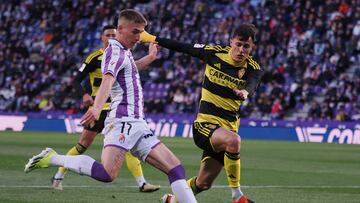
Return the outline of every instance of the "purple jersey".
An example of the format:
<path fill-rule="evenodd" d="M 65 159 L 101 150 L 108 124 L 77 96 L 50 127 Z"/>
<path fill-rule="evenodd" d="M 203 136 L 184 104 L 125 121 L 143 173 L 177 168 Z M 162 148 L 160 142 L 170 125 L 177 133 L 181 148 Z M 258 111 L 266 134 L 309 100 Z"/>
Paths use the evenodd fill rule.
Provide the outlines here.
<path fill-rule="evenodd" d="M 126 49 L 116 40 L 110 39 L 108 47 L 105 49 L 105 53 L 102 59 L 102 72 L 104 75 L 109 73 L 115 77 L 116 79 L 112 87 L 110 95 L 111 99 L 111 108 L 108 117 L 125 118 L 131 118 L 142 119 L 144 118 L 143 107 L 143 96 L 139 73 L 132 55 L 130 49 Z"/>

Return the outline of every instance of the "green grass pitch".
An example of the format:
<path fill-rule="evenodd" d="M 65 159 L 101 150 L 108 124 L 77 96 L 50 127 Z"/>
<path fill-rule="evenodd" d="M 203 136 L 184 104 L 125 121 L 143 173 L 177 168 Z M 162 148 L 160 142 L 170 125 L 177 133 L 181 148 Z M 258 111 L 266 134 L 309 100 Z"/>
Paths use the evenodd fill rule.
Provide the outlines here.
<path fill-rule="evenodd" d="M 243 140 L 241 152 L 241 182 L 243 192 L 253 199 L 258 203 L 275 203 L 279 202 L 288 203 L 315 203 L 360 202 L 360 145 L 352 145 L 326 144 L 271 141 Z M 88 177 L 82 176 L 69 172 L 65 178 L 63 191 L 55 191 L 51 188 L 50 179 L 55 172 L 57 168 L 40 169 L 27 174 L 23 173 L 24 165 L 31 156 L 39 153 L 44 147 L 52 147 L 59 153 L 65 153 L 69 147 L 76 143 L 79 136 L 58 133 L 0 132 L 0 202 L 12 203 L 17 202 L 40 203 L 67 202 L 80 203 L 97 202 L 132 203 L 157 202 L 162 195 L 171 191 L 166 176 L 148 165 L 143 164 L 144 175 L 149 182 L 163 186 L 158 192 L 146 194 L 139 193 L 134 180 L 125 165 L 120 171 L 119 176 L 114 182 L 107 184 L 95 181 Z M 197 174 L 201 152 L 193 143 L 192 139 L 176 138 L 160 138 L 184 163 L 188 178 Z M 215 182 L 213 188 L 198 195 L 198 202 L 205 203 L 217 203 L 230 202 L 230 191 L 227 187 L 225 173 L 221 173 Z M 102 136 L 98 136 L 93 145 L 86 153 L 99 161 L 102 144 Z"/>

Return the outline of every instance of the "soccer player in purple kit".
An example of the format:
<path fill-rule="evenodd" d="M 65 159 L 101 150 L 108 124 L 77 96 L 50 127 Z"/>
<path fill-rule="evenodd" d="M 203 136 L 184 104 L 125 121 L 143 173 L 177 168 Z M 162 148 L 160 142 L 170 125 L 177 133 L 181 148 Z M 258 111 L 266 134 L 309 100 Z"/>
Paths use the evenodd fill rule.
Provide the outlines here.
<path fill-rule="evenodd" d="M 77 92 L 83 99 L 84 106 L 91 108 L 94 102 L 94 99 L 97 94 L 102 78 L 101 63 L 105 48 L 109 45 L 108 39 L 114 39 L 116 35 L 116 27 L 113 25 L 107 25 L 102 28 L 101 39 L 102 47 L 88 56 L 80 68 L 74 81 L 74 86 Z M 110 109 L 111 100 L 109 98 L 104 105 L 101 113 L 94 126 L 85 126 L 77 144 L 70 148 L 66 155 L 76 155 L 83 154 L 91 145 L 97 134 L 102 132 L 106 116 Z M 153 185 L 147 182 L 144 177 L 141 165 L 139 160 L 128 152 L 125 157 L 127 166 L 129 170 L 135 179 L 139 187 L 139 192 L 152 192 L 156 191 L 161 187 L 158 185 Z M 139 70 L 146 69 L 150 63 L 156 59 L 157 49 L 157 45 L 153 44 L 150 44 L 149 49 L 149 54 L 134 62 Z M 63 188 L 62 183 L 67 171 L 64 167 L 60 167 L 56 173 L 52 178 L 52 187 L 57 190 L 62 190 Z M 90 88 L 90 91 L 85 91 L 81 84 L 87 77 L 90 78 L 86 81 Z"/>

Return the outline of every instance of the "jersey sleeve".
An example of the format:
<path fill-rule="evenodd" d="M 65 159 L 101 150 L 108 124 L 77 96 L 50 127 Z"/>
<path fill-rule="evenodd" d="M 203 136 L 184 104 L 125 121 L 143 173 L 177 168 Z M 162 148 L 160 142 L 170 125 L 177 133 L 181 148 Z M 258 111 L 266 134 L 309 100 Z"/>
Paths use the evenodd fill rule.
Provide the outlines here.
<path fill-rule="evenodd" d="M 245 89 L 251 95 L 254 93 L 260 82 L 263 75 L 263 71 L 261 68 L 258 64 L 253 64 L 255 65 L 251 65 L 249 69 L 249 73 L 247 83 Z"/>
<path fill-rule="evenodd" d="M 82 81 L 86 78 L 88 74 L 96 69 L 95 65 L 92 62 L 92 60 L 89 60 L 89 56 L 82 64 L 80 68 L 78 69 L 77 74 L 74 80 L 74 87 L 78 96 L 83 96 L 85 93 L 85 91 L 82 85 L 81 86 Z"/>
<path fill-rule="evenodd" d="M 111 74 L 112 75 L 116 78 L 119 71 L 124 68 L 125 54 L 125 50 L 118 46 L 113 44 L 109 44 L 109 45 L 105 50 L 104 56 L 106 56 L 102 58 L 102 65 L 101 63 L 102 71 L 103 75 L 107 74 Z"/>
<path fill-rule="evenodd" d="M 184 43 L 169 39 L 163 38 L 156 38 L 156 40 L 160 46 L 179 52 L 185 53 L 198 58 L 204 61 L 207 61 L 208 52 L 205 49 L 206 45 L 204 44 L 192 44 Z"/>

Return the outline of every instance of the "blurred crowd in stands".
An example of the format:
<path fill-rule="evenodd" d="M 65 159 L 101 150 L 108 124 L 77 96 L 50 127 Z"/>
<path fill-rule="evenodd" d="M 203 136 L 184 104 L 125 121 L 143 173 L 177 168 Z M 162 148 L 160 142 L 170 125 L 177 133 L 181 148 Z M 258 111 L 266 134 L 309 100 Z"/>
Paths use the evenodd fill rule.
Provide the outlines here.
<path fill-rule="evenodd" d="M 156 35 L 190 43 L 227 44 L 233 28 L 244 22 L 254 23 L 259 29 L 256 48 L 253 55 L 265 72 L 262 82 L 256 93 L 242 106 L 239 112 L 241 117 L 272 119 L 313 119 L 346 121 L 360 119 L 360 0 L 321 0 L 317 1 L 305 0 L 217 0 L 185 0 L 181 1 L 161 0 L 146 1 L 78 0 L 1 0 L 0 7 L 0 111 L 11 112 L 60 111 L 72 114 L 85 111 L 80 99 L 76 94 L 72 84 L 75 75 L 82 62 L 89 53 L 100 47 L 100 33 L 102 26 L 111 23 L 118 12 L 125 8 L 134 8 L 142 12 L 149 21 L 148 31 Z M 200 61 L 185 55 L 161 49 L 157 59 L 148 70 L 142 73 L 146 112 L 157 113 L 195 113 L 200 95 L 204 64 Z M 134 51 L 135 59 L 145 55 L 147 51 L 146 45 L 138 45 Z"/>

